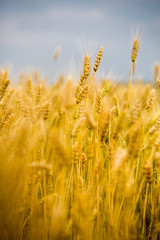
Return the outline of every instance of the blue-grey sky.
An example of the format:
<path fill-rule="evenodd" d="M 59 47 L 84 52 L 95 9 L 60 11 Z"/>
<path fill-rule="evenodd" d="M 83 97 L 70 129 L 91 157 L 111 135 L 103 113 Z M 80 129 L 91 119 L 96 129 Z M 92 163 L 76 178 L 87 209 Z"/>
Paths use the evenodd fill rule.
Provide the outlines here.
<path fill-rule="evenodd" d="M 74 0 L 48 0 L 44 1 L 40 0 L 0 0 L 0 67 L 9 66 L 14 77 L 17 76 L 20 70 L 29 71 L 36 69 L 53 81 L 60 73 L 71 74 L 81 69 L 82 65 L 82 59 L 86 53 L 89 53 L 93 62 L 101 45 L 105 48 L 100 68 L 98 73 L 107 76 L 111 71 L 113 76 L 118 76 L 124 79 L 128 78 L 131 59 L 132 44 L 136 36 L 140 39 L 140 47 L 137 59 L 135 77 L 140 76 L 151 80 L 153 66 L 155 62 L 160 62 L 160 0 L 101 0 L 97 1 L 93 0 L 89 1 L 85 0 L 78 1 Z M 62 46 L 61 54 L 57 61 L 53 61 L 53 55 L 54 51 L 57 46 Z"/>

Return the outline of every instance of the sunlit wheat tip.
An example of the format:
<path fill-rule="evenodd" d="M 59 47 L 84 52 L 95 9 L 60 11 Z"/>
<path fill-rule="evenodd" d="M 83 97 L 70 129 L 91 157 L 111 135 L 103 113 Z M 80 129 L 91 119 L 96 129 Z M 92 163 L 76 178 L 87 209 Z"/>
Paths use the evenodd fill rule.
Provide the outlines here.
<path fill-rule="evenodd" d="M 159 75 L 159 64 L 157 62 L 154 67 L 154 78 L 156 81 Z"/>
<path fill-rule="evenodd" d="M 133 45 L 132 54 L 131 58 L 133 63 L 135 62 L 137 55 L 139 46 L 139 42 L 137 38 L 136 38 Z"/>
<path fill-rule="evenodd" d="M 98 114 L 101 110 L 102 106 L 102 92 L 100 89 L 97 94 L 96 101 L 96 110 Z"/>
<path fill-rule="evenodd" d="M 150 93 L 150 95 L 147 101 L 146 110 L 149 111 L 150 111 L 151 108 L 155 99 L 155 95 L 156 93 L 155 89 L 152 89 Z"/>
<path fill-rule="evenodd" d="M 95 63 L 93 69 L 95 73 L 97 71 L 102 57 L 103 51 L 103 46 L 101 46 L 101 47 L 96 58 Z"/>
<path fill-rule="evenodd" d="M 53 58 L 55 59 L 53 60 L 57 60 L 60 55 L 61 51 L 61 47 L 56 47 Z"/>
<path fill-rule="evenodd" d="M 90 60 L 88 54 L 84 59 L 84 77 L 87 79 L 89 77 L 90 73 Z"/>

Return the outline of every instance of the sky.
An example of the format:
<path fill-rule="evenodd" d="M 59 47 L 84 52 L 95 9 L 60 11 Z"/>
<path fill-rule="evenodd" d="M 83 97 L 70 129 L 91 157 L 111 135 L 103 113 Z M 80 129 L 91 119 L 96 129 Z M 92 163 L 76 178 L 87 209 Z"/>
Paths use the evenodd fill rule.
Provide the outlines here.
<path fill-rule="evenodd" d="M 138 36 L 140 43 L 138 55 L 136 63 L 135 78 L 152 79 L 153 71 L 153 67 L 156 62 L 160 62 L 160 0 L 107 0 L 91 1 L 83 0 L 79 1 L 73 0 L 33 0 L 0 0 L 0 68 L 9 67 L 12 76 L 15 80 L 22 71 L 28 73 L 37 70 L 52 82 L 61 74 L 69 75 L 73 75 L 78 78 L 83 66 L 83 58 L 87 53 L 91 58 L 92 65 L 99 50 L 102 44 L 104 49 L 102 60 L 97 75 L 106 77 L 111 76 L 116 79 L 128 80 L 131 62 L 131 52 L 134 39 Z M 57 46 L 61 47 L 61 53 L 59 57 L 55 62 L 53 59 L 53 55 Z"/>

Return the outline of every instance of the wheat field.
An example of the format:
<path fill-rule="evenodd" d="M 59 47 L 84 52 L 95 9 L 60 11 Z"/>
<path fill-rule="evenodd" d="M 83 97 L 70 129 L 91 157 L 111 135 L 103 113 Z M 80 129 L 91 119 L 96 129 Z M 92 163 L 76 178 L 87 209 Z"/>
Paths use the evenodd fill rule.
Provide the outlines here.
<path fill-rule="evenodd" d="M 37 72 L 31 75 L 22 75 L 18 83 L 14 85 L 7 70 L 2 69 L 0 73 L 0 239 L 31 240 L 70 240 L 127 239 L 131 240 L 142 239 L 151 239 L 156 240 L 160 239 L 160 95 L 159 64 L 155 65 L 153 82 L 149 84 L 138 82 L 134 83 L 132 78 L 135 70 L 135 62 L 138 50 L 138 39 L 134 43 L 131 58 L 130 80 L 128 84 L 113 83 L 111 79 L 102 79 L 98 81 L 96 73 L 103 58 L 103 46 L 99 51 L 94 64 L 91 64 L 91 60 L 87 53 L 82 64 L 83 68 L 78 82 L 70 77 L 60 76 L 56 83 L 49 85 L 39 76 Z"/>

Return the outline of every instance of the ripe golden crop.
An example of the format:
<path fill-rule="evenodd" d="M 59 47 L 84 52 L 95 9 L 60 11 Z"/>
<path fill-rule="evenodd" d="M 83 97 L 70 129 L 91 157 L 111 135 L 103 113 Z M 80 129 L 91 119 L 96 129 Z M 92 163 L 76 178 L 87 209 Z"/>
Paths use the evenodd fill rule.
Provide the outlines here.
<path fill-rule="evenodd" d="M 151 239 L 155 240 L 160 238 L 160 100 L 158 83 L 152 86 L 152 84 L 132 83 L 133 69 L 138 48 L 134 46 L 134 60 L 132 54 L 130 86 L 123 84 L 113 84 L 111 79 L 104 79 L 100 82 L 96 83 L 96 73 L 102 57 L 103 47 L 99 51 L 92 71 L 90 65 L 91 60 L 87 54 L 83 62 L 84 69 L 77 86 L 72 78 L 61 77 L 52 85 L 48 85 L 40 79 L 37 73 L 30 77 L 24 76 L 17 85 L 11 87 L 8 72 L 4 70 L 0 72 L 0 239 L 7 239 L 20 240 L 25 239 L 60 240 L 133 239 Z"/>

